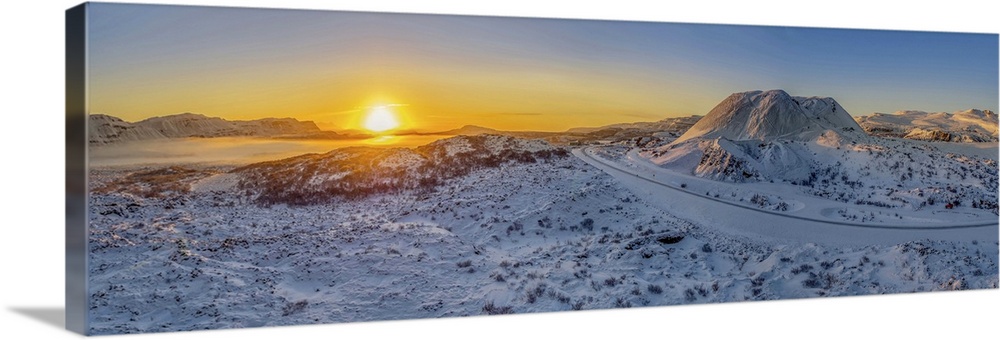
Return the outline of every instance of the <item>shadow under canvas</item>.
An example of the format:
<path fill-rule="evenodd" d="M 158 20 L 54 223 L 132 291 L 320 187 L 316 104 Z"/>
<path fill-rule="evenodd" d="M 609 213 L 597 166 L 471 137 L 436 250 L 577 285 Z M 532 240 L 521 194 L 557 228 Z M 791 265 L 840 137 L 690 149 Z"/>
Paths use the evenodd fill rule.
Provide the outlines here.
<path fill-rule="evenodd" d="M 54 327 L 61 329 L 65 329 L 65 308 L 61 307 L 10 307 L 10 310 L 22 315 L 32 318 Z"/>

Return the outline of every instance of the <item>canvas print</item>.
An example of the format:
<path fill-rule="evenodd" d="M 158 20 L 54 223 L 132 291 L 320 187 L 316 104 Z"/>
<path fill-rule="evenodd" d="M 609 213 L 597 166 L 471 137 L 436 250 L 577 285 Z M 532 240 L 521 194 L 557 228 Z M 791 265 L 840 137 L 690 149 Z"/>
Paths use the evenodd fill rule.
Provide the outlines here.
<path fill-rule="evenodd" d="M 544 312 L 998 288 L 998 35 L 836 29 L 89 3 L 85 5 L 86 143 L 86 250 L 85 333 L 112 334 Z"/>

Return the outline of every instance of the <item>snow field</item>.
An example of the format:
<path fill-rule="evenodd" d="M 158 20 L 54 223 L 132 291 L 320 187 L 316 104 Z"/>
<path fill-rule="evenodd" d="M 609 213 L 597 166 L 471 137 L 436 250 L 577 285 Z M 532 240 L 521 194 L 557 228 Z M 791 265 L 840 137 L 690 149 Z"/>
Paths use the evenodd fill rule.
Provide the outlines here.
<path fill-rule="evenodd" d="M 906 292 L 997 287 L 997 241 L 910 241 L 894 244 L 841 245 L 824 242 L 799 242 L 718 228 L 712 221 L 683 218 L 690 209 L 649 196 L 639 188 L 571 156 L 526 164 L 505 164 L 452 179 L 432 192 L 409 192 L 306 206 L 257 206 L 223 186 L 194 185 L 203 190 L 152 199 L 117 192 L 91 196 L 91 328 L 97 334 L 145 332 L 533 312 Z M 98 181 L 113 180 L 123 173 L 94 173 Z"/>

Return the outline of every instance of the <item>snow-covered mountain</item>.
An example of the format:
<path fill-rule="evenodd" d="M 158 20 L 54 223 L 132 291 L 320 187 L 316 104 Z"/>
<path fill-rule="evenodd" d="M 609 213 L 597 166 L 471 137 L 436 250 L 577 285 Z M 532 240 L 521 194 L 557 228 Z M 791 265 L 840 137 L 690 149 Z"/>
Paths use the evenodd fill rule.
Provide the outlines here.
<path fill-rule="evenodd" d="M 916 210 L 939 201 L 954 205 L 966 204 L 993 212 L 997 212 L 997 156 L 955 149 L 962 145 L 948 145 L 884 138 L 865 134 L 843 108 L 830 98 L 809 98 L 793 97 L 779 91 L 737 93 L 727 98 L 679 139 L 669 145 L 645 150 L 642 155 L 663 168 L 704 178 L 728 182 L 765 182 L 789 184 L 809 194 L 839 201 L 887 207 L 903 207 Z"/>
<path fill-rule="evenodd" d="M 834 99 L 827 97 L 794 97 L 782 90 L 752 91 L 732 94 L 720 103 L 675 141 L 675 144 L 692 139 L 707 139 L 724 138 L 730 140 L 753 140 L 770 141 L 778 139 L 795 140 L 811 140 L 827 130 L 832 130 L 840 134 L 861 131 L 860 127 L 851 117 Z"/>
<path fill-rule="evenodd" d="M 91 114 L 89 117 L 88 127 L 89 131 L 89 144 L 96 145 L 110 144 L 118 142 L 168 138 L 163 133 L 154 129 L 125 121 L 119 118 L 113 116 L 101 114 Z"/>
<path fill-rule="evenodd" d="M 191 113 L 183 113 L 174 115 L 155 117 L 132 123 L 113 116 L 101 114 L 93 114 L 89 116 L 89 144 L 94 145 L 100 145 L 143 140 L 170 138 L 201 137 L 254 136 L 274 136 L 285 135 L 314 134 L 321 131 L 312 121 L 301 121 L 291 118 L 268 118 L 246 121 L 231 121 L 220 118 Z"/>
<path fill-rule="evenodd" d="M 943 112 L 930 113 L 922 111 L 899 111 L 892 114 L 877 113 L 867 116 L 855 117 L 859 124 L 867 133 L 878 136 L 902 138 L 931 141 L 958 142 L 998 142 L 998 117 L 996 113 L 989 110 L 970 109 L 951 113 Z"/>
<path fill-rule="evenodd" d="M 861 129 L 848 113 L 834 99 L 826 97 L 794 97 L 782 90 L 737 92 L 729 96 L 672 143 L 658 148 L 649 154 L 653 161 L 664 166 L 692 171 L 698 176 L 731 181 L 754 181 L 773 177 L 802 180 L 808 177 L 811 152 L 792 142 L 801 142 L 821 140 L 833 143 L 863 138 Z"/>
<path fill-rule="evenodd" d="M 400 148 L 351 147 L 338 149 L 324 154 L 309 154 L 280 160 L 258 163 L 238 168 L 225 176 L 236 175 L 239 181 L 231 183 L 263 204 L 285 203 L 294 204 L 311 204 L 327 202 L 334 198 L 360 198 L 374 194 L 397 192 L 404 190 L 431 190 L 445 180 L 466 174 L 476 169 L 496 167 L 508 162 L 521 163 L 534 163 L 556 157 L 566 157 L 569 153 L 542 140 L 524 139 L 500 135 L 479 135 L 475 136 L 455 136 L 412 149 Z"/>

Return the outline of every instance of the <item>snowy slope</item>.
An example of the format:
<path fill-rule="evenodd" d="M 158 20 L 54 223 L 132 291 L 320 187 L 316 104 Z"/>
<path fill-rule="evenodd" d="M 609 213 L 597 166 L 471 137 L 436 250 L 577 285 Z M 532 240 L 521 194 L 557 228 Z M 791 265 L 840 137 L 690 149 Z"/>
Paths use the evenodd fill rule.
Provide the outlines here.
<path fill-rule="evenodd" d="M 757 140 L 768 141 L 776 139 L 801 140 L 810 140 L 827 130 L 833 130 L 839 133 L 852 133 L 862 130 L 848 113 L 833 98 L 809 97 L 794 97 L 782 90 L 736 92 L 725 99 L 675 141 L 675 144 L 696 138 L 705 139 L 723 138 L 731 140 Z"/>
<path fill-rule="evenodd" d="M 696 138 L 641 153 L 664 162 L 653 164 L 625 146 L 594 147 L 634 172 L 616 171 L 540 140 L 492 135 L 456 136 L 411 149 L 352 147 L 232 168 L 188 166 L 95 169 L 89 174 L 93 192 L 89 197 L 89 327 L 94 334 L 109 334 L 377 320 L 501 314 L 889 293 L 998 288 L 997 230 L 980 226 L 972 229 L 915 231 L 835 226 L 825 220 L 791 224 L 785 213 L 841 214 L 828 218 L 859 223 L 893 223 L 899 215 L 872 213 L 895 208 L 949 221 L 996 213 L 997 160 L 962 151 L 973 144 L 885 141 L 837 126 L 832 104 L 827 111 L 798 107 L 826 130 L 814 135 L 809 129 L 789 132 L 760 125 L 762 139 Z M 722 177 L 664 176 L 672 165 L 727 175 Z M 816 202 L 831 200 L 856 207 L 841 213 Z M 686 194 L 657 183 L 681 180 Z M 944 210 L 941 204 L 961 200 L 960 208 Z M 752 215 L 733 205 L 760 206 Z M 704 194 L 713 204 L 689 197 Z"/>
<path fill-rule="evenodd" d="M 997 143 L 934 143 L 869 136 L 859 131 L 842 108 L 835 111 L 832 100 L 801 100 L 772 91 L 762 93 L 757 91 L 732 95 L 682 137 L 669 145 L 641 150 L 641 155 L 662 168 L 683 176 L 740 184 L 705 191 L 711 194 L 731 193 L 736 197 L 755 187 L 760 195 L 768 192 L 811 196 L 837 202 L 838 208 L 822 204 L 812 204 L 816 208 L 826 206 L 830 209 L 812 211 L 817 217 L 841 219 L 845 221 L 890 222 L 906 219 L 927 221 L 938 220 L 940 215 L 954 216 L 955 221 L 988 218 L 997 214 Z M 775 126 L 758 122 L 781 122 L 792 126 Z M 814 110 L 816 103 L 827 103 L 826 109 Z M 975 112 L 967 112 L 963 115 L 983 117 Z"/>
<path fill-rule="evenodd" d="M 573 128 L 566 131 L 569 133 L 591 133 L 599 131 L 612 129 L 629 130 L 655 131 L 662 132 L 666 131 L 683 133 L 696 123 L 702 116 L 693 115 L 695 116 L 666 118 L 659 121 L 651 122 L 620 123 L 597 127 Z"/>
<path fill-rule="evenodd" d="M 145 140 L 167 138 L 163 133 L 155 129 L 149 127 L 127 122 L 119 118 L 112 116 L 100 114 L 90 114 L 88 125 L 89 143 L 92 145 L 98 145 L 122 142 Z"/>
<path fill-rule="evenodd" d="M 976 151 L 977 146 L 943 148 L 931 143 L 875 137 L 864 134 L 845 111 L 830 99 L 805 99 L 788 96 L 780 91 L 754 92 L 731 95 L 682 137 L 669 145 L 643 150 L 642 155 L 662 167 L 686 175 L 732 183 L 774 183 L 789 190 L 842 202 L 852 202 L 860 206 L 890 207 L 914 211 L 945 205 L 963 209 L 971 207 L 976 212 L 997 212 L 997 156 Z M 988 146 L 996 151 L 996 143 Z"/>
<path fill-rule="evenodd" d="M 99 145 L 144 140 L 168 138 L 201 137 L 249 136 L 270 136 L 300 134 L 310 134 L 320 132 L 319 128 L 311 121 L 300 121 L 290 118 L 269 118 L 247 121 L 231 121 L 216 117 L 208 117 L 203 115 L 190 113 L 149 118 L 135 123 L 126 122 L 116 117 L 100 114 L 91 114 L 89 120 L 89 140 L 91 145 Z"/>
<path fill-rule="evenodd" d="M 869 243 L 846 247 L 817 242 L 799 243 L 725 232 L 708 223 L 677 217 L 691 208 L 662 202 L 643 185 L 616 179 L 572 156 L 534 163 L 505 163 L 446 180 L 432 192 L 405 192 L 306 206 L 255 206 L 233 192 L 171 192 L 161 197 L 142 197 L 122 192 L 99 193 L 90 196 L 90 329 L 97 334 L 149 332 L 356 321 L 558 311 L 945 290 L 997 288 L 997 240 L 975 242 L 918 240 L 894 244 Z M 128 176 L 128 172 L 97 171 L 91 174 L 97 186 Z M 204 175 L 187 175 L 181 182 L 198 182 Z"/>
<path fill-rule="evenodd" d="M 663 166 L 695 174 L 702 177 L 739 182 L 777 179 L 802 180 L 808 177 L 813 153 L 805 148 L 802 142 L 826 141 L 837 143 L 865 137 L 850 115 L 833 98 L 809 97 L 794 97 L 781 90 L 737 92 L 726 98 L 682 135 L 671 143 L 648 152 L 647 156 Z"/>
<path fill-rule="evenodd" d="M 399 148 L 352 147 L 337 149 L 324 154 L 310 154 L 279 160 L 252 164 L 232 170 L 240 177 L 237 187 L 243 191 L 251 193 L 257 202 L 265 204 L 285 203 L 292 204 L 310 204 L 325 203 L 338 198 L 357 198 L 376 194 L 398 192 L 404 190 L 429 190 L 450 178 L 464 175 L 471 171 L 481 168 L 495 167 L 507 162 L 532 163 L 569 155 L 565 150 L 554 147 L 542 140 L 533 140 L 497 135 L 479 135 L 475 136 L 457 136 L 439 140 L 413 149 Z"/>
<path fill-rule="evenodd" d="M 970 109 L 951 113 L 941 112 L 930 113 L 922 111 L 900 111 L 892 114 L 876 113 L 869 116 L 855 117 L 861 127 L 869 134 L 886 137 L 895 137 L 920 140 L 954 142 L 998 142 L 998 118 L 997 114 L 989 110 Z"/>

